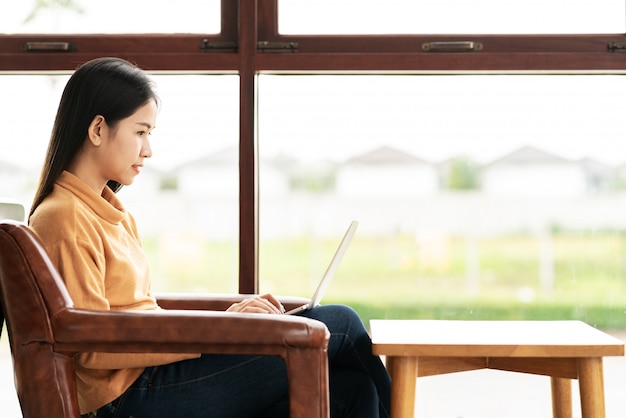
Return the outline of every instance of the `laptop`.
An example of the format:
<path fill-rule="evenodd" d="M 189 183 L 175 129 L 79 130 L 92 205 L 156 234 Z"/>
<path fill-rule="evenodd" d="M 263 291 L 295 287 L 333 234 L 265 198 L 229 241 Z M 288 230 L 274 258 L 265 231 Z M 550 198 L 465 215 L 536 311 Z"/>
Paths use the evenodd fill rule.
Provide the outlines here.
<path fill-rule="evenodd" d="M 358 221 L 352 221 L 345 234 L 328 267 L 327 268 L 325 273 L 319 283 L 314 295 L 308 303 L 286 312 L 284 314 L 293 314 L 305 311 L 319 305 L 323 296 L 335 273 L 356 231 L 358 225 Z"/>

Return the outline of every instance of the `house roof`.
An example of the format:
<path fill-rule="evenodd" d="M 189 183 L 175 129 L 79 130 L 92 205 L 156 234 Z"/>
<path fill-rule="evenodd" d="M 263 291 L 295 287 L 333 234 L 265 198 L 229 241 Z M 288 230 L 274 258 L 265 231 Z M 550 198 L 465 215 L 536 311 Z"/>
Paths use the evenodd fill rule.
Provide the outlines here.
<path fill-rule="evenodd" d="M 363 154 L 352 157 L 345 162 L 348 164 L 366 164 L 370 165 L 389 164 L 428 164 L 427 162 L 408 153 L 389 146 L 382 146 L 372 150 Z"/>
<path fill-rule="evenodd" d="M 503 164 L 512 165 L 541 164 L 556 164 L 573 163 L 571 161 L 552 153 L 530 146 L 524 146 L 510 153 L 496 159 L 487 165 L 490 166 Z"/>

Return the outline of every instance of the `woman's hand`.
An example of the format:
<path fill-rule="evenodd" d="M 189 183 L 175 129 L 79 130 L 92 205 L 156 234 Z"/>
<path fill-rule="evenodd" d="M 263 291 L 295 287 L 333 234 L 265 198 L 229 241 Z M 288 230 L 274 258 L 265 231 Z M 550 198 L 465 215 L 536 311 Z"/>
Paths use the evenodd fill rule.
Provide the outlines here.
<path fill-rule="evenodd" d="M 265 295 L 256 296 L 231 305 L 227 310 L 227 312 L 263 313 L 278 314 L 283 314 L 286 310 L 281 303 L 271 294 L 263 294 Z"/>

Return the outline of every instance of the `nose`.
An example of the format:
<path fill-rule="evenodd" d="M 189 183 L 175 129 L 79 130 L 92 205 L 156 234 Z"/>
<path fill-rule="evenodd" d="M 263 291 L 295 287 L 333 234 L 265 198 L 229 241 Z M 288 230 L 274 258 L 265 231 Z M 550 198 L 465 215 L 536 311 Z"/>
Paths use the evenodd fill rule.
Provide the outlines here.
<path fill-rule="evenodd" d="M 146 158 L 150 158 L 152 155 L 152 150 L 150 144 L 148 140 L 146 140 L 143 145 L 140 153 L 141 157 Z"/>

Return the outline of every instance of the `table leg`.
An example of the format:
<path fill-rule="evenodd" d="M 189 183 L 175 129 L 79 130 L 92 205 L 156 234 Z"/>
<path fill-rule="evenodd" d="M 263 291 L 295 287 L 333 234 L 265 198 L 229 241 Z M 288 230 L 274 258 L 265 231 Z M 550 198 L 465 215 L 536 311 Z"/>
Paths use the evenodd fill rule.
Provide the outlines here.
<path fill-rule="evenodd" d="M 603 371 L 602 358 L 580 358 L 578 361 L 578 369 L 580 392 L 582 415 L 583 418 L 605 418 L 604 390 Z"/>
<path fill-rule="evenodd" d="M 552 404 L 553 418 L 572 418 L 572 403 L 571 384 L 571 380 L 566 378 L 551 377 L 551 384 Z"/>
<path fill-rule="evenodd" d="M 391 418 L 414 418 L 415 398 L 415 394 L 417 374 L 417 358 L 413 357 L 387 357 L 387 366 L 392 380 L 391 395 Z"/>

